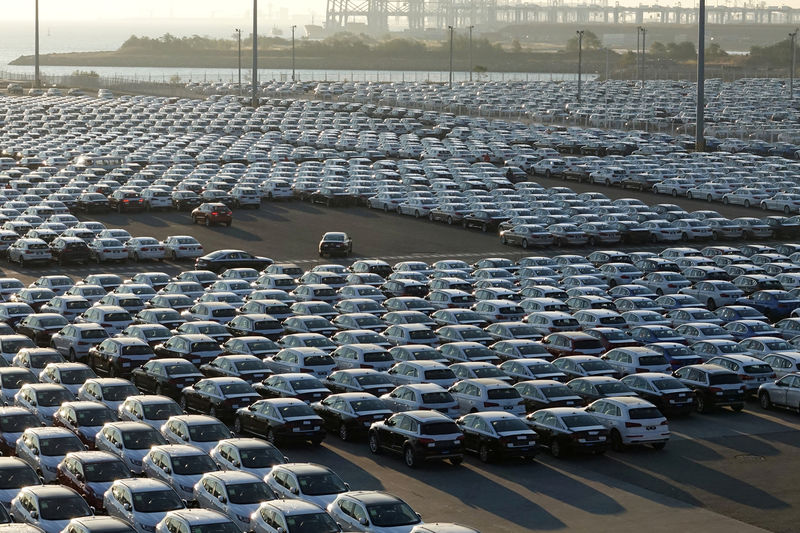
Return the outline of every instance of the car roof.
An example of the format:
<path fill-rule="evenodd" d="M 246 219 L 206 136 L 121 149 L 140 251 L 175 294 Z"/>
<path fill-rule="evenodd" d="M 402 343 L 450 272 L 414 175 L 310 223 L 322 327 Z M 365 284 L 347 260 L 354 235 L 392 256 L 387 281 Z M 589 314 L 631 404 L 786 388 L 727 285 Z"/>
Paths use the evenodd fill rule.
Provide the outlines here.
<path fill-rule="evenodd" d="M 71 452 L 67 455 L 84 463 L 91 462 L 97 462 L 120 461 L 119 457 L 107 451 L 91 450 L 93 451 L 81 451 Z"/>
<path fill-rule="evenodd" d="M 164 452 L 171 456 L 189 456 L 203 454 L 205 456 L 206 452 L 195 446 L 184 444 L 169 444 L 165 445 L 152 446 L 151 450 L 156 450 Z"/>
<path fill-rule="evenodd" d="M 315 474 L 332 472 L 332 469 L 324 465 L 313 463 L 283 463 L 272 468 L 278 468 L 291 471 L 296 474 Z"/>
<path fill-rule="evenodd" d="M 221 423 L 217 418 L 209 416 L 203 415 L 174 415 L 168 420 L 178 420 L 183 422 L 190 426 L 193 425 L 215 423 Z"/>
<path fill-rule="evenodd" d="M 262 480 L 259 476 L 249 472 L 236 470 L 225 470 L 221 471 L 215 471 L 206 473 L 205 476 L 212 476 L 225 484 L 229 484 L 248 483 Z M 279 467 L 284 465 L 275 465 Z"/>
<path fill-rule="evenodd" d="M 121 484 L 129 488 L 133 492 L 140 491 L 163 490 L 171 487 L 166 482 L 152 478 L 143 477 L 141 478 L 127 478 L 116 480 L 113 484 Z"/>
<path fill-rule="evenodd" d="M 180 509 L 171 511 L 166 514 L 180 517 L 190 524 L 195 525 L 215 523 L 224 522 L 224 523 L 231 522 L 231 519 L 226 515 L 214 510 L 199 508 L 188 508 L 186 509 Z"/>
<path fill-rule="evenodd" d="M 278 499 L 276 500 L 272 500 L 262 503 L 262 505 L 273 507 L 286 515 L 307 514 L 324 512 L 322 508 L 315 504 L 301 499 Z"/>
<path fill-rule="evenodd" d="M 382 491 L 363 490 L 359 491 L 351 491 L 344 493 L 345 495 L 368 505 L 371 504 L 394 503 L 400 500 L 398 497 Z"/>
<path fill-rule="evenodd" d="M 74 490 L 68 487 L 60 485 L 32 485 L 34 486 L 29 486 L 22 489 L 34 495 L 38 498 L 61 497 L 69 495 L 70 496 L 77 494 Z"/>

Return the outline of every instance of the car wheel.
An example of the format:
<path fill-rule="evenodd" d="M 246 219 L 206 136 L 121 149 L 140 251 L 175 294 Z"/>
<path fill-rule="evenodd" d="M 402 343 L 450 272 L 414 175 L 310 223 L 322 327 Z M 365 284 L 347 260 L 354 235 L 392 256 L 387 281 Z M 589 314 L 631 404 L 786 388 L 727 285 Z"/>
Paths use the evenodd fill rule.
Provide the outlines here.
<path fill-rule="evenodd" d="M 192 217 L 192 222 L 193 224 L 197 224 L 198 222 L 197 217 Z"/>
<path fill-rule="evenodd" d="M 415 217 L 416 218 L 420 218 L 420 212 L 417 210 L 416 209 L 414 213 Z"/>
<path fill-rule="evenodd" d="M 117 372 L 116 368 L 112 363 L 109 367 L 108 373 L 109 377 L 113 378 L 117 377 Z"/>
<path fill-rule="evenodd" d="M 739 404 L 735 405 L 732 405 L 731 408 L 734 412 L 740 412 L 743 410 L 744 406 L 743 404 Z"/>
<path fill-rule="evenodd" d="M 503 235 L 501 235 L 500 241 L 501 239 L 501 244 L 506 245 L 508 244 L 507 238 Z"/>
<path fill-rule="evenodd" d="M 21 268 L 24 268 L 25 266 L 25 261 L 23 257 L 21 256 L 20 256 L 18 261 Z"/>
<path fill-rule="evenodd" d="M 140 262 L 140 258 L 138 254 L 138 252 L 134 252 L 133 257 L 134 262 Z"/>
<path fill-rule="evenodd" d="M 377 433 L 376 434 L 374 431 L 369 433 L 368 438 L 368 445 L 371 453 L 376 454 L 380 454 L 381 450 L 379 441 Z"/>
<path fill-rule="evenodd" d="M 564 451 L 561 447 L 559 440 L 554 440 L 550 446 L 550 452 L 552 456 L 556 458 L 560 458 L 564 456 Z"/>
<path fill-rule="evenodd" d="M 451 216 L 448 216 L 447 219 L 447 223 L 448 225 L 452 225 L 453 224 L 453 220 Z"/>
<path fill-rule="evenodd" d="M 522 243 L 521 244 L 523 249 L 527 249 L 528 247 L 528 243 L 527 239 L 523 239 Z"/>
<path fill-rule="evenodd" d="M 226 227 L 230 227 L 231 226 L 231 222 L 227 222 L 226 225 Z"/>
<path fill-rule="evenodd" d="M 389 209 L 388 204 L 384 204 L 383 207 L 384 212 L 388 213 L 389 211 Z"/>
<path fill-rule="evenodd" d="M 546 178 L 550 178 L 551 176 L 551 171 L 548 169 L 546 169 L 545 172 L 545 176 Z"/>
<path fill-rule="evenodd" d="M 461 465 L 463 461 L 463 457 L 457 456 L 456 457 L 452 457 L 449 459 L 450 463 L 454 466 L 458 466 Z"/>
<path fill-rule="evenodd" d="M 710 310 L 715 310 L 716 308 L 716 304 L 713 298 L 709 298 L 707 301 L 707 306 L 709 309 Z"/>
<path fill-rule="evenodd" d="M 155 394 L 158 395 L 163 395 L 163 390 L 160 384 L 155 386 Z"/>
<path fill-rule="evenodd" d="M 241 421 L 239 417 L 235 417 L 233 429 L 234 431 L 237 435 L 242 435 L 242 430 Z"/>
<path fill-rule="evenodd" d="M 707 199 L 706 197 L 707 202 L 712 202 L 712 197 L 711 195 L 707 195 Z"/>
<path fill-rule="evenodd" d="M 772 409 L 773 405 L 771 401 L 767 392 L 762 392 L 759 396 L 759 401 L 760 405 L 763 409 L 767 410 Z"/>
<path fill-rule="evenodd" d="M 786 207 L 785 205 L 783 210 L 784 214 L 788 216 L 790 213 L 790 209 L 788 205 Z M 764 208 L 766 211 L 766 204 Z"/>
<path fill-rule="evenodd" d="M 727 197 L 723 197 L 723 203 L 724 205 L 728 205 L 729 203 L 729 199 Z"/>
<path fill-rule="evenodd" d="M 70 348 L 68 355 L 68 358 L 70 362 L 76 362 L 76 355 L 74 349 Z"/>
<path fill-rule="evenodd" d="M 605 186 L 610 187 L 611 185 L 611 183 L 609 179 L 605 179 Z"/>
<path fill-rule="evenodd" d="M 696 400 L 696 411 L 701 414 L 706 412 L 707 410 L 705 399 L 702 395 L 697 395 Z"/>
<path fill-rule="evenodd" d="M 610 437 L 612 449 L 619 452 L 625 451 L 625 445 L 622 439 L 621 435 L 618 430 L 614 429 L 611 432 Z"/>
<path fill-rule="evenodd" d="M 488 231 L 488 225 L 486 224 L 482 224 L 481 229 L 484 233 Z"/>
<path fill-rule="evenodd" d="M 188 412 L 187 408 L 187 404 L 185 396 L 182 396 L 180 400 L 180 405 L 181 409 L 185 412 Z"/>
<path fill-rule="evenodd" d="M 650 240 L 652 243 L 656 243 L 658 242 L 658 238 L 657 235 L 653 234 L 651 234 Z"/>
<path fill-rule="evenodd" d="M 269 429 L 267 432 L 266 437 L 269 442 L 274 444 L 277 442 L 277 438 L 275 434 L 273 429 Z"/>
<path fill-rule="evenodd" d="M 218 418 L 216 409 L 213 405 L 209 410 L 209 414 L 211 417 Z"/>
<path fill-rule="evenodd" d="M 345 423 L 340 423 L 338 429 L 338 434 L 339 438 L 343 441 L 348 441 L 350 437 L 349 431 Z"/>
<path fill-rule="evenodd" d="M 750 204 L 749 200 L 745 200 L 744 202 L 744 206 L 745 208 L 749 208 L 751 204 Z"/>
<path fill-rule="evenodd" d="M 434 216 L 431 212 L 430 214 L 429 212 L 428 219 L 430 222 L 434 222 Z"/>
<path fill-rule="evenodd" d="M 656 291 L 657 296 L 663 296 L 664 293 L 662 289 L 658 288 Z"/>
<path fill-rule="evenodd" d="M 588 244 L 593 247 L 596 244 L 595 239 L 594 237 L 589 237 Z"/>
<path fill-rule="evenodd" d="M 687 199 L 693 199 L 693 196 L 691 192 L 687 192 Z"/>
<path fill-rule="evenodd" d="M 682 235 L 682 239 L 685 241 L 689 241 L 690 239 L 689 235 L 687 233 L 683 233 Z"/>
<path fill-rule="evenodd" d="M 672 195 L 673 197 L 677 197 L 678 196 L 678 192 L 677 189 L 673 189 L 672 191 Z"/>
<path fill-rule="evenodd" d="M 410 468 L 415 468 L 417 465 L 417 459 L 416 454 L 413 449 L 410 445 L 406 445 L 403 452 L 403 456 L 405 464 Z"/>
<path fill-rule="evenodd" d="M 206 217 L 205 220 L 205 225 L 206 227 L 210 227 L 211 226 L 211 222 L 209 218 Z"/>
<path fill-rule="evenodd" d="M 491 458 L 487 444 L 481 444 L 478 453 L 479 458 L 482 462 L 487 464 L 491 462 Z"/>
<path fill-rule="evenodd" d="M 653 449 L 658 450 L 662 450 L 665 448 L 666 444 L 666 442 L 658 442 L 652 444 Z"/>
<path fill-rule="evenodd" d="M 713 241 L 717 241 L 719 238 L 719 234 L 716 232 L 712 232 L 712 239 Z"/>
<path fill-rule="evenodd" d="M 122 206 L 118 204 L 117 208 L 117 212 L 120 213 L 122 213 Z"/>

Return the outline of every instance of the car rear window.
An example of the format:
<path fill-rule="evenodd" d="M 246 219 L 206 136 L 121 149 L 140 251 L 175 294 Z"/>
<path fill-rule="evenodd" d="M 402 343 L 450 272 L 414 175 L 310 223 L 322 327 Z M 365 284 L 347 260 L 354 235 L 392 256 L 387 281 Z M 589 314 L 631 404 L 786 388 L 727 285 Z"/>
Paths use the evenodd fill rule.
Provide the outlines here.
<path fill-rule="evenodd" d="M 601 343 L 597 340 L 590 340 L 580 340 L 574 341 L 574 349 L 602 349 L 603 347 Z"/>
<path fill-rule="evenodd" d="M 387 352 L 368 352 L 364 354 L 364 362 L 384 362 L 393 361 L 392 355 Z"/>
<path fill-rule="evenodd" d="M 420 430 L 420 434 L 429 435 L 440 435 L 460 433 L 462 432 L 454 422 L 436 422 L 434 423 L 430 423 L 422 424 Z"/>
<path fill-rule="evenodd" d="M 455 377 L 451 369 L 435 369 L 425 371 L 425 379 L 451 379 Z"/>
<path fill-rule="evenodd" d="M 709 385 L 735 384 L 740 383 L 739 377 L 732 373 L 719 373 L 717 374 L 711 374 L 709 377 Z"/>
<path fill-rule="evenodd" d="M 518 391 L 512 387 L 505 387 L 501 388 L 487 389 L 487 398 L 496 400 L 505 399 L 517 399 L 521 397 Z"/>
<path fill-rule="evenodd" d="M 651 355 L 649 356 L 643 356 L 639 357 L 639 364 L 649 366 L 654 365 L 666 365 L 667 361 L 665 357 L 661 355 Z"/>
<path fill-rule="evenodd" d="M 765 364 L 754 364 L 752 365 L 746 365 L 743 367 L 745 372 L 749 374 L 772 373 L 773 371 L 769 365 Z"/>
<path fill-rule="evenodd" d="M 629 415 L 632 420 L 648 419 L 659 418 L 663 417 L 662 413 L 655 407 L 645 407 L 641 408 L 635 408 L 629 410 Z"/>

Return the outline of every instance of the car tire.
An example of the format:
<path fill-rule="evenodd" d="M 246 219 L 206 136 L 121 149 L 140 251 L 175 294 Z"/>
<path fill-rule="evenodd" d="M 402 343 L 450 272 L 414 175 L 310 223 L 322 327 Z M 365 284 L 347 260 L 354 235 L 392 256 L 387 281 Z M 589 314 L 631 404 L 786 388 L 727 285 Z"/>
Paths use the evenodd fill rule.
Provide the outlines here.
<path fill-rule="evenodd" d="M 503 235 L 501 235 L 500 242 L 501 240 L 501 244 L 506 245 L 508 244 L 507 238 Z"/>
<path fill-rule="evenodd" d="M 184 413 L 188 413 L 187 407 L 188 408 L 185 396 L 182 395 L 179 403 L 181 408 L 184 412 Z"/>
<path fill-rule="evenodd" d="M 416 468 L 417 464 L 417 459 L 416 454 L 413 449 L 410 445 L 406 445 L 403 449 L 403 459 L 407 467 L 412 468 Z"/>
<path fill-rule="evenodd" d="M 707 412 L 708 407 L 707 407 L 705 398 L 704 398 L 702 394 L 696 396 L 696 403 L 695 408 L 697 412 L 702 414 Z"/>
<path fill-rule="evenodd" d="M 652 443 L 652 445 L 653 449 L 658 450 L 663 450 L 665 447 L 667 443 L 665 442 L 658 442 L 656 443 Z"/>
<path fill-rule="evenodd" d="M 417 210 L 415 210 L 414 214 L 415 218 L 420 218 L 420 216 L 421 216 L 419 211 Z"/>
<path fill-rule="evenodd" d="M 448 225 L 452 225 L 453 224 L 453 220 L 451 216 L 448 216 L 447 219 L 447 223 Z"/>
<path fill-rule="evenodd" d="M 488 225 L 484 223 L 484 224 L 481 225 L 481 229 L 484 233 L 488 231 Z"/>
<path fill-rule="evenodd" d="M 155 394 L 158 395 L 164 395 L 163 392 L 162 388 L 160 384 L 157 384 L 155 388 Z"/>
<path fill-rule="evenodd" d="M 209 218 L 206 217 L 204 223 L 206 227 L 210 227 L 211 226 L 211 222 Z"/>
<path fill-rule="evenodd" d="M 384 204 L 383 207 L 384 212 L 387 213 L 389 212 L 389 209 L 388 204 Z"/>
<path fill-rule="evenodd" d="M 709 298 L 707 301 L 707 306 L 709 310 L 715 310 L 717 306 L 713 298 Z"/>
<path fill-rule="evenodd" d="M 74 349 L 70 348 L 68 355 L 68 360 L 73 363 L 77 361 L 76 356 Z"/>
<path fill-rule="evenodd" d="M 783 211 L 786 216 L 790 215 L 791 211 L 788 205 L 786 207 L 785 205 Z M 766 206 L 764 208 L 766 211 Z"/>
<path fill-rule="evenodd" d="M 342 422 L 342 423 L 339 424 L 338 431 L 338 435 L 341 440 L 347 442 L 350 438 L 349 429 L 348 429 L 346 424 Z"/>
<path fill-rule="evenodd" d="M 276 444 L 277 440 L 277 438 L 275 434 L 273 429 L 270 428 L 267 432 L 266 435 L 266 440 L 272 444 Z"/>
<path fill-rule="evenodd" d="M 707 195 L 706 199 L 708 203 L 712 202 L 712 197 L 711 195 Z"/>
<path fill-rule="evenodd" d="M 230 227 L 231 226 L 231 222 L 227 222 L 226 225 L 226 227 Z"/>
<path fill-rule="evenodd" d="M 612 429 L 610 434 L 611 446 L 614 451 L 621 452 L 625 451 L 625 445 L 622 439 L 621 435 L 618 430 Z"/>
<path fill-rule="evenodd" d="M 457 466 L 461 465 L 463 461 L 463 457 L 460 456 L 450 457 L 449 461 L 453 466 Z"/>
<path fill-rule="evenodd" d="M 523 239 L 521 244 L 523 249 L 527 249 L 528 247 L 528 243 L 527 239 Z"/>
<path fill-rule="evenodd" d="M 691 192 L 688 192 L 686 193 L 687 199 L 693 199 L 693 196 Z"/>
<path fill-rule="evenodd" d="M 550 452 L 552 456 L 556 458 L 560 458 L 564 456 L 564 451 L 561 446 L 560 442 L 558 440 L 554 440 L 550 446 Z"/>
<path fill-rule="evenodd" d="M 745 208 L 749 208 L 751 204 L 750 204 L 749 200 L 745 200 L 744 202 L 744 206 Z"/>
<path fill-rule="evenodd" d="M 113 363 L 109 365 L 108 373 L 109 377 L 113 378 L 117 377 L 118 374 L 116 368 Z"/>
<path fill-rule="evenodd" d="M 546 169 L 544 174 L 546 178 L 551 178 L 551 171 L 548 169 Z"/>
<path fill-rule="evenodd" d="M 719 238 L 719 234 L 716 232 L 712 232 L 712 239 L 713 241 L 717 241 Z"/>
<path fill-rule="evenodd" d="M 767 392 L 762 392 L 759 396 L 759 401 L 760 405 L 763 409 L 768 410 L 772 409 L 773 405 L 771 401 Z"/>
<path fill-rule="evenodd" d="M 489 452 L 488 446 L 485 444 L 481 444 L 478 451 L 478 456 L 480 460 L 484 463 L 490 463 L 492 458 Z"/>
<path fill-rule="evenodd" d="M 744 404 L 738 404 L 736 405 L 732 405 L 731 408 L 734 412 L 741 412 L 744 408 Z"/>
<path fill-rule="evenodd" d="M 239 417 L 237 416 L 234 421 L 234 423 L 233 430 L 235 434 L 240 435 L 242 434 L 242 430 L 241 421 Z"/>
<path fill-rule="evenodd" d="M 209 410 L 209 416 L 216 418 L 218 418 L 217 415 L 217 411 L 215 407 L 213 406 L 211 406 Z"/>
<path fill-rule="evenodd" d="M 377 455 L 381 453 L 381 450 L 378 436 L 376 432 L 373 431 L 368 434 L 368 445 L 371 453 Z"/>
<path fill-rule="evenodd" d="M 729 199 L 727 197 L 723 197 L 723 204 L 725 205 L 729 205 Z"/>
<path fill-rule="evenodd" d="M 673 197 L 677 197 L 678 196 L 678 192 L 677 189 L 673 189 L 672 191 L 672 195 Z"/>

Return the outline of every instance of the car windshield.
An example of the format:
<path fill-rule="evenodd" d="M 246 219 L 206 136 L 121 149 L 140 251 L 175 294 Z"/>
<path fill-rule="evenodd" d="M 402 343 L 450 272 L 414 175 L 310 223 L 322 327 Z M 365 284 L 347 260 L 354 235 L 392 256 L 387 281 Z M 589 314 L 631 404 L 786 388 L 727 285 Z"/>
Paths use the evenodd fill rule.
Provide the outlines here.
<path fill-rule="evenodd" d="M 44 368 L 47 364 L 54 363 L 63 362 L 65 361 L 63 357 L 60 353 L 49 353 L 51 354 L 34 355 L 30 355 L 30 366 L 33 368 Z"/>
<path fill-rule="evenodd" d="M 63 456 L 70 452 L 75 451 L 84 450 L 83 443 L 75 436 L 71 435 L 70 436 L 41 438 L 39 441 L 40 451 L 43 456 Z"/>
<path fill-rule="evenodd" d="M 64 402 L 73 400 L 73 395 L 67 390 L 46 390 L 44 391 L 37 391 L 36 396 L 36 401 L 39 406 L 48 407 L 59 406 Z"/>
<path fill-rule="evenodd" d="M 17 414 L 0 416 L 0 432 L 5 433 L 21 433 L 27 428 L 39 426 L 40 422 L 38 420 L 33 414 L 26 413 L 24 414 Z"/>
<path fill-rule="evenodd" d="M 641 408 L 635 408 L 629 410 L 629 416 L 631 420 L 646 419 L 663 418 L 663 416 L 659 410 L 655 407 L 645 407 Z"/>
<path fill-rule="evenodd" d="M 465 355 L 469 359 L 474 359 L 480 357 L 487 357 L 496 358 L 495 354 L 489 349 L 485 347 L 478 347 L 474 348 L 468 348 L 463 350 Z"/>
<path fill-rule="evenodd" d="M 319 380 L 315 379 L 304 379 L 300 380 L 294 380 L 289 383 L 295 391 L 302 391 L 316 389 L 325 389 L 324 385 Z"/>
<path fill-rule="evenodd" d="M 153 355 L 153 350 L 147 345 L 127 345 L 121 347 L 121 355 Z"/>
<path fill-rule="evenodd" d="M 420 435 L 438 435 L 455 434 L 461 432 L 457 425 L 453 422 L 441 421 L 443 422 L 434 422 L 422 424 L 420 428 Z"/>
<path fill-rule="evenodd" d="M 103 329 L 90 329 L 88 330 L 83 330 L 81 333 L 81 339 L 104 339 L 108 337 L 108 333 Z"/>
<path fill-rule="evenodd" d="M 102 391 L 104 399 L 108 401 L 122 401 L 130 396 L 134 396 L 139 394 L 138 390 L 132 385 L 121 385 L 119 386 L 104 387 Z"/>
<path fill-rule="evenodd" d="M 190 437 L 192 441 L 201 442 L 210 442 L 230 438 L 231 434 L 224 424 L 220 423 L 211 423 L 213 424 L 190 425 L 189 428 Z"/>
<path fill-rule="evenodd" d="M 312 408 L 306 404 L 301 405 L 290 405 L 279 407 L 280 413 L 283 418 L 304 417 L 310 416 L 314 416 L 315 414 Z"/>
<path fill-rule="evenodd" d="M 184 414 L 177 404 L 173 402 L 168 403 L 154 404 L 148 404 L 142 405 L 145 420 L 167 420 L 169 417 Z"/>
<path fill-rule="evenodd" d="M 194 475 L 217 470 L 216 465 L 209 455 L 204 454 L 198 455 L 184 455 L 172 457 L 173 472 L 178 475 Z"/>
<path fill-rule="evenodd" d="M 177 509 L 182 509 L 184 505 L 175 491 L 171 489 L 165 490 L 158 490 L 133 493 L 133 507 L 138 512 L 147 513 L 164 512 Z"/>
<path fill-rule="evenodd" d="M 719 352 L 724 354 L 733 353 L 744 353 L 745 349 L 741 346 L 737 344 L 732 342 L 727 344 L 718 344 L 715 346 Z"/>
<path fill-rule="evenodd" d="M 491 424 L 494 429 L 497 433 L 517 431 L 529 431 L 528 427 L 521 419 L 515 418 L 505 418 L 492 421 Z"/>
<path fill-rule="evenodd" d="M 0 470 L 0 490 L 15 489 L 31 485 L 37 485 L 41 483 L 34 470 L 30 466 L 24 465 L 5 467 Z"/>
<path fill-rule="evenodd" d="M 682 346 L 677 346 L 675 347 L 671 347 L 663 351 L 670 357 L 690 356 L 694 355 L 692 351 L 687 347 Z"/>
<path fill-rule="evenodd" d="M 124 479 L 130 477 L 130 472 L 121 460 L 115 460 L 113 461 L 105 461 L 90 463 L 86 463 L 83 465 L 86 481 L 91 482 L 107 482 L 119 479 Z"/>
<path fill-rule="evenodd" d="M 253 504 L 274 499 L 275 495 L 263 481 L 255 481 L 257 482 L 242 483 L 227 485 L 227 491 L 230 502 L 234 504 Z"/>
<path fill-rule="evenodd" d="M 96 377 L 94 373 L 91 369 L 87 368 L 86 369 L 64 370 L 60 371 L 60 382 L 63 384 L 83 384 L 88 378 Z"/>
<path fill-rule="evenodd" d="M 517 399 L 521 397 L 518 391 L 512 387 L 508 386 L 508 387 L 497 388 L 487 389 L 487 398 L 492 400 L 511 399 Z"/>
<path fill-rule="evenodd" d="M 264 468 L 273 466 L 284 462 L 284 458 L 282 454 L 277 448 L 270 446 L 263 446 L 259 447 L 240 448 L 240 454 L 242 465 L 249 468 Z"/>
<path fill-rule="evenodd" d="M 595 386 L 599 393 L 606 396 L 615 394 L 620 393 L 627 393 L 631 391 L 625 384 L 618 382 L 610 382 L 608 383 L 600 383 L 595 385 Z"/>
<path fill-rule="evenodd" d="M 679 380 L 672 378 L 663 378 L 661 379 L 657 379 L 650 382 L 659 390 L 672 390 L 685 389 L 685 387 Z"/>
<path fill-rule="evenodd" d="M 271 351 L 275 349 L 275 345 L 270 341 L 254 341 L 247 343 L 247 345 L 250 351 L 255 353 L 267 351 Z M 324 340 L 327 341 L 327 339 Z"/>
<path fill-rule="evenodd" d="M 127 430 L 122 432 L 123 443 L 125 448 L 135 450 L 148 449 L 153 446 L 167 444 L 167 442 L 161 434 L 154 429 L 149 429 L 145 430 Z"/>
<path fill-rule="evenodd" d="M 131 319 L 130 314 L 125 312 L 113 312 L 105 314 L 103 321 L 114 322 L 124 321 L 129 322 Z"/>
<path fill-rule="evenodd" d="M 62 521 L 66 521 L 76 517 L 84 516 L 88 516 L 92 514 L 87 504 L 84 499 L 77 495 L 68 495 L 52 498 L 43 498 L 39 499 L 40 518 L 44 520 Z"/>
<path fill-rule="evenodd" d="M 191 533 L 240 533 L 240 529 L 232 522 L 228 521 L 222 521 L 224 522 L 208 523 L 191 526 Z"/>
<path fill-rule="evenodd" d="M 670 328 L 662 328 L 664 329 L 651 330 L 651 334 L 657 338 L 672 338 L 679 337 L 679 334 L 674 330 Z"/>
<path fill-rule="evenodd" d="M 312 513 L 289 515 L 285 517 L 289 532 L 294 533 L 336 533 L 342 531 L 330 515 L 324 512 L 317 513 Z"/>
<path fill-rule="evenodd" d="M 104 408 L 86 409 L 77 409 L 76 412 L 78 425 L 84 427 L 102 426 L 107 422 L 111 422 L 115 420 L 114 412 L 108 408 L 102 407 Z"/>
<path fill-rule="evenodd" d="M 229 384 L 224 384 L 220 385 L 220 389 L 223 395 L 252 394 L 256 394 L 252 388 L 249 384 L 245 383 L 231 383 Z"/>
<path fill-rule="evenodd" d="M 561 419 L 567 427 L 571 429 L 575 428 L 591 426 L 597 426 L 598 424 L 597 420 L 590 415 L 586 414 L 577 414 L 564 416 Z"/>
<path fill-rule="evenodd" d="M 356 413 L 374 411 L 387 410 L 387 408 L 383 401 L 379 399 L 366 399 L 362 400 L 357 400 L 350 402 L 350 405 Z"/>
<path fill-rule="evenodd" d="M 12 374 L 4 374 L 2 377 L 2 385 L 3 389 L 19 389 L 24 384 L 37 382 L 35 376 L 29 372 L 19 372 Z"/>
<path fill-rule="evenodd" d="M 27 338 L 16 340 L 4 340 L 2 343 L 2 351 L 5 353 L 16 353 L 23 348 L 35 348 L 36 346 L 31 339 Z"/>
<path fill-rule="evenodd" d="M 408 525 L 419 523 L 420 519 L 410 506 L 403 502 L 394 502 L 391 503 L 368 505 L 367 509 L 373 526 L 380 527 L 390 527 Z"/>
<path fill-rule="evenodd" d="M 301 475 L 297 476 L 301 491 L 304 495 L 313 496 L 342 493 L 348 490 L 344 483 L 339 476 L 329 472 L 320 473 Z"/>
<path fill-rule="evenodd" d="M 442 369 L 438 369 L 428 370 L 424 372 L 425 378 L 429 380 L 440 379 L 455 379 L 455 376 L 452 371 L 448 368 L 444 368 Z"/>

